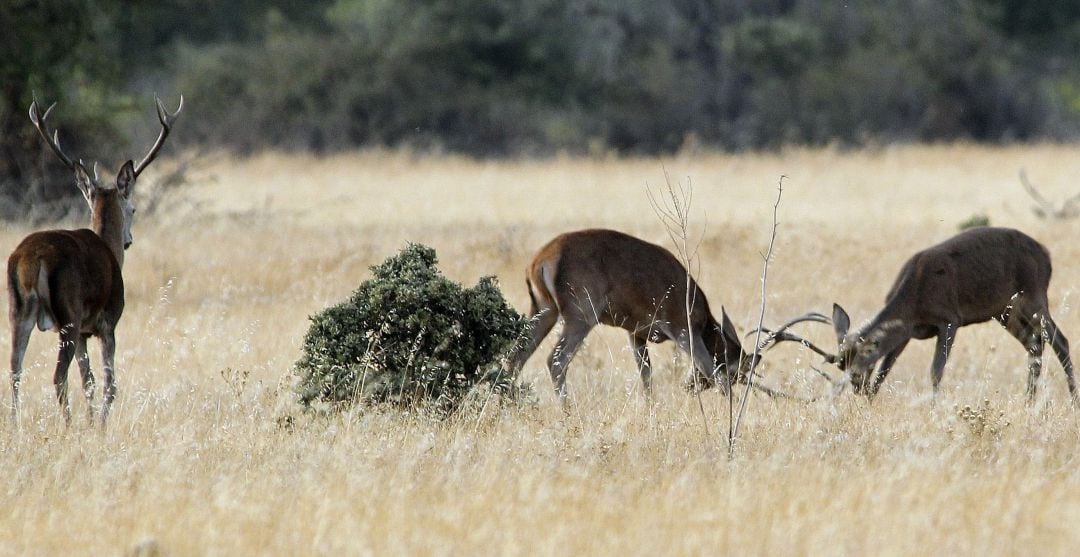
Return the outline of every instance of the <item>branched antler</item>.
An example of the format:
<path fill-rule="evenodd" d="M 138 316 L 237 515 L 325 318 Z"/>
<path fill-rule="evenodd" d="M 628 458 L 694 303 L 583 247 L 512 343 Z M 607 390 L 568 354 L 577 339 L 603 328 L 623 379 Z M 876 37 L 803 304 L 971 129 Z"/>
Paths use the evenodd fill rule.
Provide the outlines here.
<path fill-rule="evenodd" d="M 158 115 L 162 128 L 157 139 L 145 157 L 139 162 L 134 171 L 135 176 L 138 177 L 145 168 L 155 159 L 171 130 L 172 126 L 183 107 L 183 96 L 181 95 L 178 107 L 175 112 L 169 113 L 165 108 L 160 98 L 155 97 Z"/>
<path fill-rule="evenodd" d="M 58 131 L 55 130 L 50 134 L 47 127 L 47 121 L 48 117 L 57 104 L 55 102 L 47 108 L 44 114 L 39 113 L 41 112 L 36 100 L 33 100 L 29 110 L 29 116 L 33 124 L 48 145 L 54 153 L 70 170 L 75 171 L 76 166 L 72 158 L 65 154 L 59 144 Z"/>
<path fill-rule="evenodd" d="M 817 312 L 810 312 L 787 322 L 774 331 L 764 327 L 747 332 L 747 336 L 759 331 L 767 334 L 766 338 L 759 343 L 759 349 L 766 349 L 784 341 L 795 341 L 824 357 L 827 362 L 832 363 L 836 362 L 836 356 L 818 347 L 808 340 L 789 331 L 790 327 L 796 324 L 809 321 L 830 324 L 831 320 L 827 317 Z"/>

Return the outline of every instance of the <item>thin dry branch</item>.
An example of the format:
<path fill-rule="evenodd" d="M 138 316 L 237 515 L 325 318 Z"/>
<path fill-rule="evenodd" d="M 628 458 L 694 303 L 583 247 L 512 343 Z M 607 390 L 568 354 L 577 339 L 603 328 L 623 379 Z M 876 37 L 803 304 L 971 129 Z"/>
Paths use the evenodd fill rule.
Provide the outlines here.
<path fill-rule="evenodd" d="M 770 239 L 767 251 L 763 258 L 763 268 L 761 278 L 761 299 L 758 324 L 754 342 L 754 351 L 751 357 L 750 369 L 754 370 L 760 358 L 761 346 L 761 335 L 766 307 L 767 295 L 767 284 L 768 272 L 776 238 L 778 223 L 778 208 L 781 201 L 783 190 L 783 181 L 786 176 L 782 174 L 779 179 L 776 200 L 773 207 Z M 753 387 L 753 373 L 747 374 L 746 386 L 734 422 L 729 431 L 728 447 L 730 456 L 734 451 L 734 446 L 749 397 L 750 391 Z"/>
<path fill-rule="evenodd" d="M 143 215 L 155 215 L 165 206 L 164 202 L 170 198 L 184 199 L 182 194 L 184 190 L 194 185 L 190 176 L 191 172 L 210 165 L 220 154 L 212 155 L 205 148 L 198 148 L 181 155 L 172 161 L 172 166 L 166 168 L 155 176 L 153 180 L 144 185 L 140 184 L 140 206 Z"/>
<path fill-rule="evenodd" d="M 658 197 L 654 195 L 651 189 L 646 190 L 651 205 L 667 231 L 686 271 L 684 304 L 688 325 L 691 321 L 693 305 L 696 300 L 693 283 L 691 268 L 697 261 L 698 250 L 704 237 L 705 231 L 703 226 L 700 236 L 691 244 L 689 229 L 693 192 L 692 184 L 688 177 L 685 187 L 681 182 L 673 183 L 665 167 L 662 167 L 665 184 Z M 697 377 L 694 373 L 695 362 L 693 330 L 689 325 L 687 331 L 689 346 L 689 370 L 688 377 Z M 708 421 L 705 412 L 700 389 L 694 389 L 706 436 L 709 437 Z"/>

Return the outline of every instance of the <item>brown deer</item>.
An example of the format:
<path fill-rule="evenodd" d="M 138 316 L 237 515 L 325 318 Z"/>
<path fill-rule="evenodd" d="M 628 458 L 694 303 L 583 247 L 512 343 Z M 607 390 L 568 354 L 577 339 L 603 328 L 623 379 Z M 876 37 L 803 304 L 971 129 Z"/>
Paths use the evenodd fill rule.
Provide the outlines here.
<path fill-rule="evenodd" d="M 831 355 L 794 335 L 783 332 L 778 340 L 798 340 L 809 346 L 844 371 L 856 392 L 874 397 L 897 359 L 911 339 L 936 338 L 936 347 L 931 369 L 931 382 L 936 395 L 958 328 L 995 319 L 1023 345 L 1029 354 L 1028 399 L 1034 398 L 1041 369 L 1044 344 L 1049 341 L 1064 369 L 1069 392 L 1076 402 L 1077 396 L 1068 341 L 1049 314 L 1047 291 L 1051 275 L 1051 262 L 1048 250 L 1036 240 L 1016 230 L 1006 228 L 978 227 L 962 232 L 947 240 L 917 253 L 905 263 L 887 296 L 885 306 L 867 325 L 849 333 L 850 318 L 841 306 L 834 304 L 832 319 L 839 346 L 837 355 Z M 876 377 L 871 378 L 879 361 Z"/>
<path fill-rule="evenodd" d="M 704 294 L 675 256 L 662 247 L 614 230 L 590 229 L 561 234 L 539 250 L 528 267 L 526 280 L 531 300 L 530 317 L 534 319 L 531 335 L 524 346 L 511 357 L 509 365 L 516 372 L 521 368 L 560 318 L 564 321 L 561 334 L 548 360 L 548 366 L 556 393 L 565 401 L 567 367 L 586 336 L 598 324 L 619 327 L 629 332 L 630 341 L 646 394 L 651 392 L 651 367 L 647 343 L 673 340 L 683 350 L 692 355 L 695 369 L 686 379 L 686 388 L 693 390 L 718 386 L 726 390 L 733 381 L 744 381 L 752 369 L 750 352 L 744 351 L 734 326 L 722 307 L 720 324 L 714 319 Z M 788 326 L 803 321 L 828 321 L 820 314 L 807 314 L 784 325 L 779 330 L 782 334 Z"/>
<path fill-rule="evenodd" d="M 67 374 L 72 359 L 77 358 L 89 414 L 92 419 L 94 382 L 87 351 L 87 341 L 90 336 L 99 336 L 102 348 L 104 382 L 101 421 L 105 422 L 116 393 L 114 377 L 115 329 L 124 308 L 124 288 L 122 274 L 124 252 L 132 243 L 131 225 L 135 209 L 131 201 L 136 179 L 158 154 L 183 104 L 182 96 L 178 109 L 170 114 L 158 99 L 157 110 L 162 129 L 148 154 L 136 166 L 130 159 L 122 165 L 114 184 L 101 184 L 95 163 L 92 177 L 80 160 L 74 161 L 60 149 L 58 132 L 48 133 L 47 120 L 55 104 L 42 115 L 35 100 L 30 106 L 30 119 L 53 152 L 74 174 L 76 183 L 90 208 L 92 229 L 39 231 L 26 236 L 10 255 L 8 261 L 9 318 L 12 335 L 11 375 L 12 383 L 12 416 L 17 417 L 23 358 L 34 325 L 41 331 L 54 330 L 60 334 L 59 353 L 53 379 L 58 400 L 66 420 L 70 423 L 70 407 L 67 391 Z"/>

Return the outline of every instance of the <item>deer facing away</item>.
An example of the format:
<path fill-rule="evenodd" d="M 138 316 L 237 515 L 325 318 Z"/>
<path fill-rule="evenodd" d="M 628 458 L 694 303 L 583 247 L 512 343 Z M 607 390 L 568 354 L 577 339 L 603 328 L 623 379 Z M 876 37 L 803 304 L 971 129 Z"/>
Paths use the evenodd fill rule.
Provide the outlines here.
<path fill-rule="evenodd" d="M 105 422 L 116 393 L 114 378 L 115 330 L 124 308 L 124 288 L 122 276 L 124 252 L 132 243 L 131 225 L 135 209 L 131 201 L 136 179 L 158 154 L 183 104 L 181 97 L 179 109 L 170 114 L 158 99 L 157 110 L 162 129 L 150 152 L 136 165 L 130 159 L 122 165 L 114 184 L 101 183 L 95 164 L 92 177 L 80 160 L 74 161 L 60 148 L 58 133 L 49 134 L 46 121 L 53 107 L 41 114 L 36 102 L 30 106 L 30 119 L 54 154 L 71 170 L 91 212 L 91 229 L 39 231 L 26 236 L 9 256 L 7 271 L 10 325 L 12 336 L 11 372 L 12 388 L 12 416 L 17 416 L 23 358 L 34 325 L 41 331 L 54 330 L 60 334 L 59 352 L 53 379 L 59 403 L 66 419 L 70 422 L 70 406 L 67 393 L 67 374 L 72 358 L 77 359 L 90 417 L 93 413 L 94 380 L 87 352 L 87 341 L 90 336 L 100 337 L 102 347 L 104 383 L 101 419 Z"/>
<path fill-rule="evenodd" d="M 791 334 L 781 334 L 780 340 L 800 340 L 824 356 L 845 372 L 856 392 L 874 397 L 909 340 L 937 338 L 931 369 L 931 384 L 937 393 L 947 359 L 959 328 L 971 324 L 996 320 L 1023 345 L 1029 355 L 1027 391 L 1029 399 L 1034 397 L 1041 369 L 1044 344 L 1049 341 L 1064 369 L 1068 388 L 1074 402 L 1077 396 L 1068 341 L 1058 328 L 1049 311 L 1047 291 L 1051 275 L 1050 253 L 1043 245 L 1020 231 L 1006 228 L 980 227 L 970 229 L 913 255 L 903 266 L 887 296 L 884 308 L 868 323 L 857 331 L 849 331 L 850 319 L 843 307 L 834 304 L 832 319 L 839 346 L 838 353 L 832 356 Z"/>
<path fill-rule="evenodd" d="M 617 231 L 600 229 L 590 229 L 561 234 L 538 251 L 528 267 L 526 280 L 531 300 L 530 316 L 535 320 L 530 337 L 522 348 L 510 357 L 510 366 L 515 372 L 521 368 L 561 317 L 564 324 L 556 345 L 547 362 L 556 393 L 565 401 L 567 367 L 586 336 L 599 323 L 628 330 L 630 342 L 646 393 L 651 392 L 651 367 L 647 343 L 673 340 L 682 350 L 692 354 L 695 369 L 686 380 L 687 389 L 701 389 L 716 386 L 726 390 L 733 381 L 744 381 L 751 371 L 751 354 L 744 351 L 731 321 L 722 308 L 720 324 L 715 320 L 704 295 L 679 261 L 666 249 Z M 808 314 L 784 325 L 779 332 L 800 321 L 827 321 L 822 315 Z"/>

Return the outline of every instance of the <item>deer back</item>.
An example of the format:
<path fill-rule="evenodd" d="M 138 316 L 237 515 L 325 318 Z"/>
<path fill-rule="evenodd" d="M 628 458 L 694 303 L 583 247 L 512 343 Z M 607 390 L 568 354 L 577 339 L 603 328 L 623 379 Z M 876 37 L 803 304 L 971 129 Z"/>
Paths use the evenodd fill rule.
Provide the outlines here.
<path fill-rule="evenodd" d="M 1051 273 L 1050 256 L 1045 247 L 1032 238 L 1016 230 L 1004 228 L 981 227 L 965 231 L 941 243 L 917 253 L 906 262 L 889 293 L 880 319 L 903 319 L 915 324 L 950 322 L 962 325 L 986 321 L 1000 314 L 1018 292 L 1045 300 Z"/>
<path fill-rule="evenodd" d="M 534 259 L 529 274 L 531 284 L 541 284 L 549 292 L 563 317 L 588 319 L 634 331 L 646 331 L 662 323 L 665 329 L 687 330 L 686 298 L 688 277 L 685 267 L 667 249 L 623 233 L 610 230 L 592 229 L 568 233 L 558 236 L 542 248 Z M 691 302 L 690 326 L 698 330 L 714 323 L 705 296 L 690 277 Z"/>

